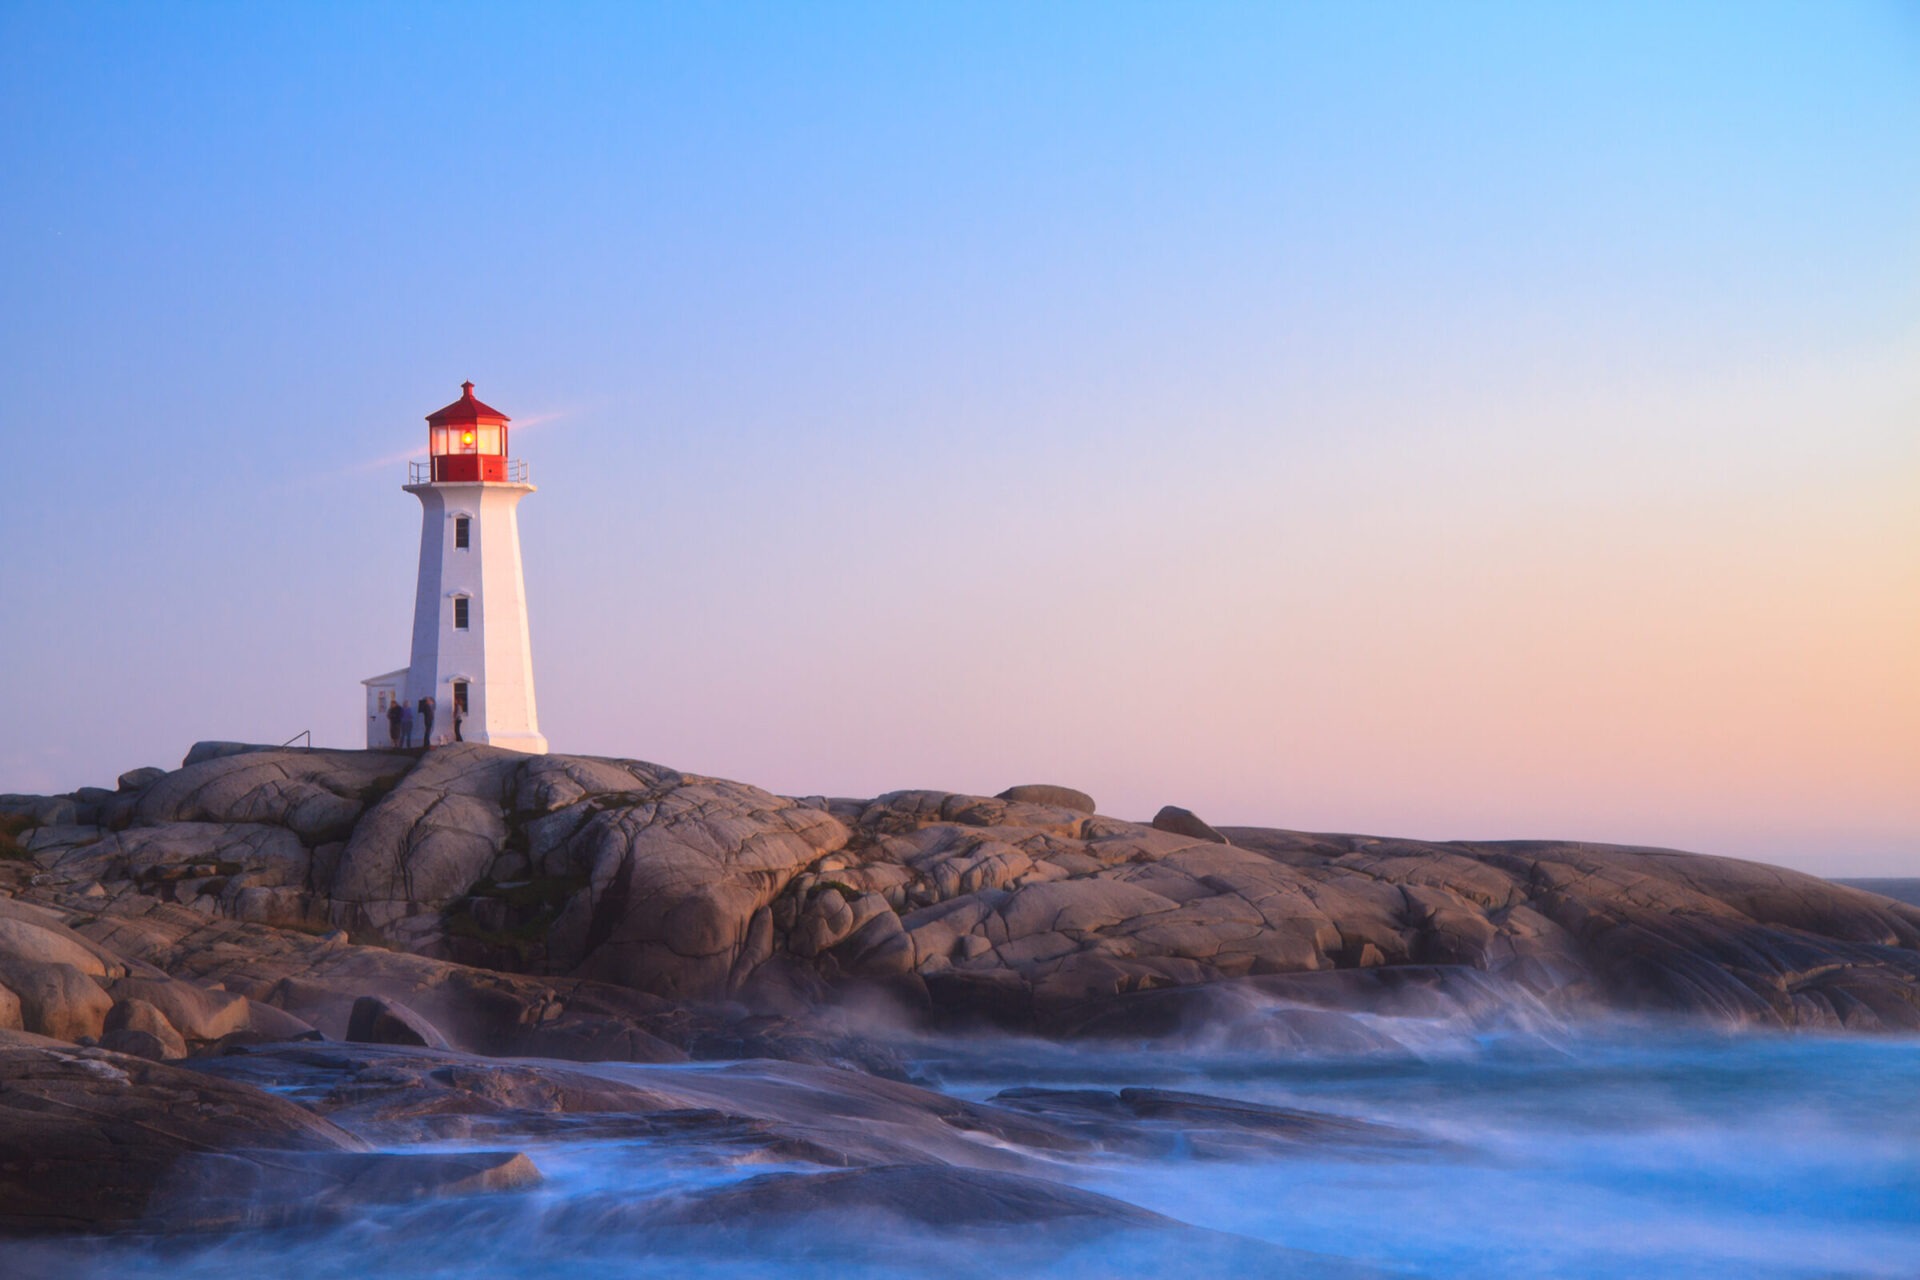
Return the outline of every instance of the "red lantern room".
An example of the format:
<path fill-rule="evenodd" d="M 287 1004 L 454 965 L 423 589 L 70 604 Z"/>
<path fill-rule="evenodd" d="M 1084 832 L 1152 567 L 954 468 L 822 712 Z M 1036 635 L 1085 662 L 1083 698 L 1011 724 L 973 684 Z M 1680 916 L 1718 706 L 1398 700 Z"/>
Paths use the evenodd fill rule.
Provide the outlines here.
<path fill-rule="evenodd" d="M 473 393 L 474 383 L 464 382 L 462 398 L 426 417 L 430 430 L 431 480 L 435 482 L 500 482 L 508 480 L 508 417 L 476 399 Z"/>

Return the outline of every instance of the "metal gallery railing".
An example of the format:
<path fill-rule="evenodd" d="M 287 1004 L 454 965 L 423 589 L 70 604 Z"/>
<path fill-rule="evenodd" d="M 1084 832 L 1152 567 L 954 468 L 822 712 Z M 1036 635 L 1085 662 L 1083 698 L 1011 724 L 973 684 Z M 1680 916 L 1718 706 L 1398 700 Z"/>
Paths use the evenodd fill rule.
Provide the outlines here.
<path fill-rule="evenodd" d="M 409 460 L 408 481 L 410 485 L 433 483 L 435 479 L 433 472 L 434 458 Z M 505 462 L 505 482 L 520 484 L 530 483 L 530 473 L 527 461 L 521 458 L 507 458 Z"/>

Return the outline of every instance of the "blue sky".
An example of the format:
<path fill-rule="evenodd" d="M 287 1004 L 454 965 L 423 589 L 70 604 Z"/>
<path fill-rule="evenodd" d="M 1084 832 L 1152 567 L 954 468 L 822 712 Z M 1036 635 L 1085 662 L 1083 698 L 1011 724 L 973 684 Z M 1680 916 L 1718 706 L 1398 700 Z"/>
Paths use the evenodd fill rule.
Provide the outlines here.
<path fill-rule="evenodd" d="M 397 487 L 429 413 L 468 379 L 509 415 L 541 489 L 522 510 L 543 727 L 558 749 L 639 756 L 800 793 L 1071 782 L 1127 816 L 1182 802 L 1218 821 L 1449 837 L 1555 835 L 1682 845 L 1847 873 L 1920 871 L 1920 13 L 1908 5 L 48 6 L 8 3 L 0 25 L 0 430 L 15 488 L 0 513 L 0 789 L 68 788 L 180 755 L 195 737 L 355 739 L 360 678 L 405 662 L 418 506 Z"/>

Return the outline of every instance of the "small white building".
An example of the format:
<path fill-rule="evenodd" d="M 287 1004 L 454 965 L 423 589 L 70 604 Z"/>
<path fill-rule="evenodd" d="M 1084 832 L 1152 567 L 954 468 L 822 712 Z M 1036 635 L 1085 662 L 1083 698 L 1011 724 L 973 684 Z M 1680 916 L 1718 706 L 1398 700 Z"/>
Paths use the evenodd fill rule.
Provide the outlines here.
<path fill-rule="evenodd" d="M 517 504 L 533 490 L 524 462 L 508 458 L 508 417 L 477 400 L 468 381 L 461 399 L 428 416 L 430 457 L 412 464 L 408 491 L 421 500 L 423 519 L 410 665 L 365 681 L 370 749 L 392 745 L 391 709 L 400 703 L 414 710 L 410 745 L 428 745 L 421 701 L 433 699 L 432 743 L 468 740 L 531 753 L 545 753 L 548 744 L 538 729 L 524 580 L 517 524 Z"/>

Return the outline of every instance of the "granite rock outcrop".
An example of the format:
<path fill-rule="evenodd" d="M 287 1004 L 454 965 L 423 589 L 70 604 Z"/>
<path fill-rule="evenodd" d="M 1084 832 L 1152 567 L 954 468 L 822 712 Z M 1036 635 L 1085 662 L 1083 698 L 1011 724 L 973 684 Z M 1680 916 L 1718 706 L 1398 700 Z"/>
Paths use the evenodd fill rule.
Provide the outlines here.
<path fill-rule="evenodd" d="M 1873 1029 L 1920 1027 L 1920 909 L 1777 867 L 1665 850 L 1544 841 L 1438 842 L 1213 825 L 1172 804 L 1146 823 L 1100 814 L 1087 794 L 1059 785 L 1020 785 L 993 797 L 915 790 L 866 799 L 790 797 L 639 761 L 515 754 L 472 744 L 412 753 L 253 750 L 220 743 L 173 772 L 134 771 L 84 815 L 75 797 L 13 797 L 23 894 L 43 916 L 0 916 L 0 1012 L 69 1038 L 100 1034 L 115 999 L 138 999 L 161 1010 L 187 1042 L 211 1042 L 244 1029 L 250 1014 L 185 1013 L 137 985 L 170 977 L 228 986 L 225 1007 L 261 1006 L 338 1036 L 357 998 L 396 999 L 459 1043 L 486 1049 L 574 1040 L 579 1051 L 659 1053 L 643 1017 L 590 1011 L 636 1000 L 735 1006 L 790 1017 L 856 991 L 940 1020 L 975 1018 L 1057 1034 L 1127 1023 L 1109 1007 L 1155 991 L 1382 968 L 1457 967 L 1490 975 L 1554 1006 L 1672 1011 L 1749 1024 Z M 211 943 L 180 944 L 213 926 L 256 926 L 247 943 L 268 963 L 216 961 Z"/>

